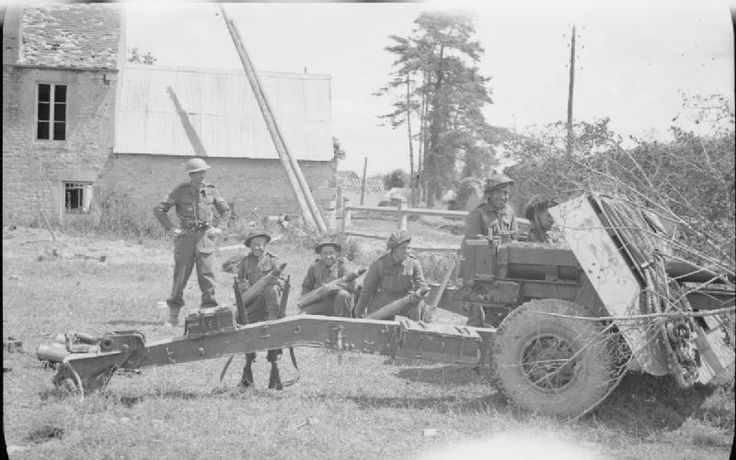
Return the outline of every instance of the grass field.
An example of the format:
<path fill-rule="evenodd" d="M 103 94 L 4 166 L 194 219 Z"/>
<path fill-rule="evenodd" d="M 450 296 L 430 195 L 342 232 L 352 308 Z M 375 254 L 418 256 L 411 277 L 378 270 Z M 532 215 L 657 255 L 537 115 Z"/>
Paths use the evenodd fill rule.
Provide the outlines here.
<path fill-rule="evenodd" d="M 142 370 L 142 375 L 115 376 L 106 391 L 80 399 L 52 389 L 50 372 L 35 357 L 35 348 L 61 332 L 72 330 L 99 333 L 109 330 L 140 329 L 150 341 L 182 334 L 182 328 L 165 328 L 166 309 L 156 308 L 170 290 L 173 260 L 168 242 L 131 243 L 59 237 L 54 244 L 44 232 L 19 229 L 3 235 L 3 337 L 14 336 L 24 340 L 24 353 L 4 353 L 3 396 L 3 429 L 11 458 L 548 458 L 638 458 L 693 459 L 729 458 L 734 430 L 733 373 L 726 384 L 678 391 L 667 380 L 632 374 L 604 404 L 583 420 L 568 424 L 553 419 L 518 412 L 493 390 L 487 375 L 477 375 L 470 369 L 458 366 L 405 361 L 390 362 L 381 356 L 345 354 L 340 365 L 335 353 L 319 349 L 298 348 L 301 382 L 280 392 L 267 390 L 268 365 L 261 353 L 254 367 L 256 388 L 242 392 L 235 389 L 244 358 L 237 356 L 220 392 L 218 378 L 224 359 Z M 314 253 L 284 239 L 271 249 L 287 262 L 295 292 Z M 218 272 L 219 301 L 232 304 L 231 275 Z M 199 294 L 195 276 L 185 291 L 185 314 L 197 309 Z M 447 313 L 436 314 L 435 321 L 461 323 L 463 318 Z M 282 376 L 289 379 L 294 372 L 287 360 L 281 360 Z M 297 295 L 293 295 L 286 314 L 294 314 Z M 219 255 L 221 262 L 238 251 L 230 251 Z M 89 256 L 106 254 L 104 263 Z M 434 239 L 434 229 L 426 231 L 426 238 Z M 377 243 L 365 247 L 377 252 Z M 387 224 L 375 222 L 376 231 Z"/>

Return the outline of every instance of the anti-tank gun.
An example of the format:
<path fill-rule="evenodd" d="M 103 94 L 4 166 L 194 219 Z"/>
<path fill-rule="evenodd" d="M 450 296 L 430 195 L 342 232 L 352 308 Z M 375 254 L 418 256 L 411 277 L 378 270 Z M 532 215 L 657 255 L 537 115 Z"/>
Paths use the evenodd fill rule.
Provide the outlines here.
<path fill-rule="evenodd" d="M 667 236 L 656 215 L 629 202 L 601 195 L 586 195 L 566 202 L 550 210 L 568 244 L 547 244 L 486 239 L 464 242 L 463 287 L 444 291 L 439 307 L 467 315 L 472 305 L 482 308 L 487 326 L 496 328 L 491 359 L 501 390 L 521 406 L 531 410 L 566 415 L 579 413 L 593 407 L 609 393 L 620 379 L 622 371 L 634 368 L 658 376 L 671 374 L 682 387 L 708 382 L 734 363 L 733 323 L 734 289 L 733 277 L 702 268 L 675 255 L 669 245 Z"/>
<path fill-rule="evenodd" d="M 472 366 L 492 364 L 500 390 L 515 404 L 527 410 L 562 416 L 578 416 L 602 401 L 617 384 L 621 369 L 633 366 L 653 375 L 674 375 L 682 385 L 710 381 L 734 363 L 732 314 L 734 302 L 733 282 L 727 277 L 694 268 L 690 263 L 669 264 L 672 257 L 655 225 L 648 222 L 643 212 L 626 202 L 591 194 L 571 200 L 551 209 L 569 245 L 548 245 L 521 242 L 469 241 L 464 252 L 463 273 L 467 280 L 461 289 L 446 290 L 438 307 L 462 313 L 472 302 L 484 308 L 490 327 L 477 328 L 424 323 L 407 320 L 355 319 L 300 315 L 244 326 L 235 324 L 233 310 L 226 308 L 200 312 L 199 328 L 190 328 L 185 336 L 149 343 L 138 332 L 124 331 L 103 336 L 106 346 L 52 358 L 61 361 L 55 381 L 70 379 L 87 392 L 105 385 L 116 369 L 138 369 L 222 357 L 240 353 L 296 346 L 324 347 L 336 350 L 414 358 Z"/>

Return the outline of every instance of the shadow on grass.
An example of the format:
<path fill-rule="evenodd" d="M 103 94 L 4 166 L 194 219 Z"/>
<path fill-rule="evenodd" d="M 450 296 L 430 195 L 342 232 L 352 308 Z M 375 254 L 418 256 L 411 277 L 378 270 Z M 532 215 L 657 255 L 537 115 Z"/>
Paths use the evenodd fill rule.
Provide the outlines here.
<path fill-rule="evenodd" d="M 111 320 L 102 324 L 115 326 L 120 325 L 129 325 L 146 326 L 150 325 L 151 326 L 161 326 L 166 323 L 163 321 L 152 321 L 130 320 Z"/>
<path fill-rule="evenodd" d="M 401 378 L 414 382 L 420 382 L 443 386 L 459 386 L 480 383 L 484 375 L 483 371 L 479 372 L 467 366 L 449 365 L 439 367 L 423 368 L 406 368 L 399 371 L 396 375 Z"/>
<path fill-rule="evenodd" d="M 377 397 L 364 395 L 347 398 L 353 401 L 363 409 L 373 409 L 378 408 L 434 410 L 440 413 L 457 412 L 485 413 L 494 410 L 500 413 L 514 413 L 513 408 L 509 406 L 507 400 L 496 392 L 485 397 L 464 399 L 453 396 L 435 397 L 418 397 L 414 398 L 405 396 L 397 397 Z"/>
<path fill-rule="evenodd" d="M 604 425 L 616 429 L 622 429 L 631 435 L 647 436 L 653 432 L 679 429 L 689 417 L 701 418 L 704 414 L 703 406 L 707 398 L 716 390 L 715 386 L 697 384 L 687 389 L 680 389 L 669 376 L 657 377 L 647 374 L 629 373 L 613 393 L 591 414 Z"/>
<path fill-rule="evenodd" d="M 170 399 L 193 400 L 209 397 L 209 393 L 197 393 L 188 391 L 176 390 L 166 390 L 168 391 L 155 393 L 133 396 L 126 395 L 112 396 L 118 403 L 123 405 L 127 408 L 129 408 L 148 399 Z"/>

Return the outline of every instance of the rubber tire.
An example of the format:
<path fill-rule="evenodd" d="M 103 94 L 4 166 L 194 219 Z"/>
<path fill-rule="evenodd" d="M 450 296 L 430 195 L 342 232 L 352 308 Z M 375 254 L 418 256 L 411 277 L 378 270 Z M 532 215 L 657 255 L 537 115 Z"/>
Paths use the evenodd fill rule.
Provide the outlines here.
<path fill-rule="evenodd" d="M 528 302 L 518 307 L 503 320 L 496 333 L 491 354 L 494 372 L 494 382 L 498 390 L 516 406 L 526 411 L 567 418 L 577 416 L 601 402 L 614 384 L 613 372 L 612 341 L 609 335 L 599 336 L 601 329 L 595 322 L 539 314 L 536 312 L 555 313 L 570 316 L 586 316 L 587 308 L 571 302 L 555 299 L 542 299 Z M 576 372 L 571 382 L 557 392 L 544 391 L 528 380 L 520 365 L 525 347 L 535 336 L 553 334 L 563 339 L 575 354 L 588 343 L 587 348 L 577 357 Z"/>

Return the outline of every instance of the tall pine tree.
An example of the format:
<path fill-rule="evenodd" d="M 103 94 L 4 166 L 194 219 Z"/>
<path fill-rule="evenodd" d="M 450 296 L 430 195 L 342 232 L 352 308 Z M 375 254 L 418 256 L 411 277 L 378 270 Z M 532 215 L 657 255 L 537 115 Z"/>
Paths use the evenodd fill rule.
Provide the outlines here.
<path fill-rule="evenodd" d="M 410 166 L 414 178 L 414 155 L 413 142 L 418 139 L 418 173 L 422 185 L 426 187 L 427 205 L 431 207 L 442 188 L 451 187 L 457 178 L 485 174 L 494 162 L 493 146 L 496 142 L 495 130 L 487 123 L 482 113 L 483 106 L 492 103 L 491 92 L 487 85 L 491 78 L 482 76 L 477 66 L 483 53 L 480 43 L 474 39 L 475 31 L 471 18 L 459 14 L 423 13 L 415 20 L 416 27 L 409 37 L 391 36 L 392 44 L 384 49 L 396 56 L 390 81 L 375 94 L 393 98 L 393 112 L 380 116 L 396 128 L 406 123 L 409 138 Z M 412 126 L 418 127 L 418 133 L 412 133 Z"/>

